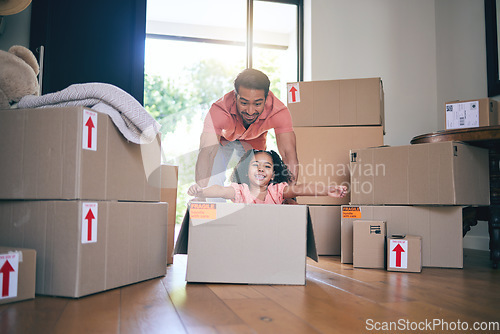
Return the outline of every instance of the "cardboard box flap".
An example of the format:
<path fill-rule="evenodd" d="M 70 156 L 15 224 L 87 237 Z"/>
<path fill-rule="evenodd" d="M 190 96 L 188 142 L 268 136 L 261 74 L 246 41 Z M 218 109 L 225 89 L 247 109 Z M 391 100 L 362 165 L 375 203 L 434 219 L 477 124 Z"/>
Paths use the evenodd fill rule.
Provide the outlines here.
<path fill-rule="evenodd" d="M 188 245 L 189 223 L 189 219 L 190 221 L 189 212 L 189 205 L 184 216 L 174 249 L 174 255 L 181 254 L 187 254 L 188 252 Z"/>
<path fill-rule="evenodd" d="M 318 257 L 313 228 L 310 212 L 309 207 L 307 207 L 307 256 L 316 262 L 318 262 Z"/>
<path fill-rule="evenodd" d="M 181 254 L 188 254 L 188 247 L 189 225 L 190 218 L 189 211 L 189 207 L 188 207 L 184 216 L 183 220 L 177 239 L 174 250 L 174 255 Z M 318 257 L 314 235 L 314 233 L 310 214 L 308 206 L 307 211 L 307 256 L 318 263 Z"/>

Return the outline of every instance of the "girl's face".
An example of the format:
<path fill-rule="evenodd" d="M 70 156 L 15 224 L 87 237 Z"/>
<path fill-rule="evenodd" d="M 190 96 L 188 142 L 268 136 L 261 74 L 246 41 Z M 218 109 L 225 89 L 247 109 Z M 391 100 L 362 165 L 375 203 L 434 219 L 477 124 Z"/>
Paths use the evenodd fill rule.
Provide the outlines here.
<path fill-rule="evenodd" d="M 250 161 L 248 172 L 249 179 L 250 185 L 259 186 L 267 186 L 270 182 L 274 174 L 273 162 L 272 157 L 267 153 L 263 152 L 259 152 L 254 155 L 254 159 Z"/>

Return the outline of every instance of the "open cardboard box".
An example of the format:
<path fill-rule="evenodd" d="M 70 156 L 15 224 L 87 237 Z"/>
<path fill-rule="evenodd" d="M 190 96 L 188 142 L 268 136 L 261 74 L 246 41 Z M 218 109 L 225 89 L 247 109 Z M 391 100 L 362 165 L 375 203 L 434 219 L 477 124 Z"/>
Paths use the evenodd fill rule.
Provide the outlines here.
<path fill-rule="evenodd" d="M 305 285 L 306 272 L 306 255 L 317 262 L 317 255 L 313 230 L 310 218 L 308 207 L 303 205 L 285 205 L 193 202 L 190 206 L 184 218 L 173 254 L 188 254 L 186 281 L 190 282 Z"/>

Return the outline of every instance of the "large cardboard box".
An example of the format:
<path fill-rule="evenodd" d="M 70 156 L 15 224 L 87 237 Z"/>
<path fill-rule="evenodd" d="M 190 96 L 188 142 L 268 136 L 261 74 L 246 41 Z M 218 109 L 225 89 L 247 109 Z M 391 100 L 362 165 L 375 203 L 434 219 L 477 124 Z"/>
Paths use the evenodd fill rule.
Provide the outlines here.
<path fill-rule="evenodd" d="M 380 78 L 362 78 L 358 79 L 329 80 L 287 83 L 288 94 L 287 105 L 291 113 L 294 127 L 305 126 L 349 126 L 372 125 L 384 125 L 384 98 L 382 82 Z"/>
<path fill-rule="evenodd" d="M 326 186 L 333 183 L 339 185 L 350 185 L 350 177 L 349 154 L 350 150 L 359 149 L 383 145 L 383 128 L 380 126 L 366 126 L 364 127 L 299 127 L 294 129 L 296 136 L 297 146 L 297 150 L 300 166 L 298 182 L 301 183 L 316 182 Z M 333 205 L 349 204 L 350 200 L 350 194 L 341 199 L 324 196 L 305 196 L 296 198 L 299 204 L 310 204 Z"/>
<path fill-rule="evenodd" d="M 434 143 L 389 147 L 382 147 L 351 150 L 351 204 L 398 205 L 402 204 L 409 205 L 490 205 L 488 150 L 458 142 L 440 142 Z"/>
<path fill-rule="evenodd" d="M 317 261 L 317 255 L 314 240 L 314 235 L 310 221 L 307 206 L 299 205 L 212 203 L 191 203 L 182 225 L 175 248 L 175 254 L 188 254 L 186 281 L 192 282 L 305 285 L 306 255 Z"/>
<path fill-rule="evenodd" d="M 405 235 L 401 236 L 392 236 L 387 238 L 387 270 L 390 271 L 415 272 L 421 272 L 422 268 L 422 239 L 420 236 Z"/>
<path fill-rule="evenodd" d="M 353 223 L 353 266 L 360 268 L 385 268 L 385 257 L 386 249 L 385 245 L 386 237 L 386 225 L 384 221 L 370 220 L 355 220 Z"/>
<path fill-rule="evenodd" d="M 35 298 L 35 284 L 36 262 L 36 251 L 32 249 L 5 247 L 0 247 L 0 285 L 1 289 L 0 294 L 0 304 L 3 304 Z"/>
<path fill-rule="evenodd" d="M 499 124 L 498 107 L 498 101 L 488 98 L 480 98 L 482 99 L 455 101 L 447 102 L 445 105 L 446 129 L 472 128 L 476 127 L 497 125 Z"/>
<path fill-rule="evenodd" d="M 386 222 L 387 235 L 414 235 L 422 237 L 422 266 L 427 267 L 438 267 L 463 268 L 462 207 L 458 206 L 362 206 L 348 205 L 342 207 L 341 236 L 341 263 L 353 263 L 353 220 L 380 220 Z"/>
<path fill-rule="evenodd" d="M 341 205 L 335 205 L 322 206 L 318 205 L 310 205 L 309 208 L 312 224 L 315 234 L 315 241 L 318 255 L 326 255 L 330 256 L 335 255 L 340 255 L 340 235 L 341 231 L 340 227 L 341 219 Z"/>
<path fill-rule="evenodd" d="M 36 294 L 70 297 L 79 297 L 160 276 L 166 273 L 165 255 L 166 251 L 167 219 L 168 203 L 100 201 L 0 201 L 0 244 L 12 247 L 32 248 L 37 251 Z"/>
<path fill-rule="evenodd" d="M 140 145 L 128 142 L 115 126 L 108 116 L 83 107 L 62 107 L 30 109 L 0 110 L 0 171 L 0 199 L 81 199 L 104 200 L 145 201 L 159 202 L 160 198 L 160 184 L 148 184 L 149 174 L 160 166 L 161 155 L 159 138 L 150 144 Z"/>
<path fill-rule="evenodd" d="M 178 183 L 178 166 L 170 165 L 161 165 L 161 202 L 165 202 L 168 203 L 168 214 L 167 237 L 167 264 L 173 264 L 173 254 L 176 218 L 177 185 Z"/>

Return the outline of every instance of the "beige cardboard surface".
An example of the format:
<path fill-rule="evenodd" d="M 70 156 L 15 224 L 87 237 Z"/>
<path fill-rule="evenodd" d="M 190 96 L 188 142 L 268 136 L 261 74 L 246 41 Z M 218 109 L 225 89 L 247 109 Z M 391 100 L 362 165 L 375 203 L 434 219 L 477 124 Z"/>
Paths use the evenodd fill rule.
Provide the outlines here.
<path fill-rule="evenodd" d="M 370 148 L 358 150 L 351 150 L 351 204 L 372 205 L 398 205 L 402 204 L 417 205 L 489 205 L 490 194 L 489 189 L 489 176 L 488 153 L 487 149 L 472 146 L 457 142 L 442 142 L 436 143 L 389 147 Z"/>
<path fill-rule="evenodd" d="M 315 235 L 316 246 L 318 255 L 340 255 L 340 236 L 341 206 L 338 205 L 334 206 L 326 206 L 310 205 L 309 208 L 312 223 Z"/>
<path fill-rule="evenodd" d="M 422 239 L 420 236 L 406 235 L 403 237 L 388 236 L 387 241 L 387 270 L 390 271 L 415 272 L 421 272 L 422 268 Z"/>
<path fill-rule="evenodd" d="M 351 205 L 342 207 L 341 236 L 341 263 L 353 263 L 353 240 L 352 224 L 354 220 L 382 220 L 386 222 L 387 235 L 414 235 L 422 237 L 422 266 L 427 267 L 438 267 L 463 268 L 462 208 L 458 206 L 364 206 Z"/>
<path fill-rule="evenodd" d="M 384 111 L 384 100 L 382 82 L 380 78 L 362 78 L 358 79 L 330 80 L 289 83 L 287 105 L 291 113 L 294 127 L 307 126 L 313 126 L 317 127 L 328 126 L 379 125 L 383 125 Z M 295 90 L 292 95 L 291 89 Z"/>
<path fill-rule="evenodd" d="M 353 266 L 359 268 L 385 268 L 385 254 L 386 250 L 385 246 L 386 232 L 386 224 L 384 221 L 370 220 L 355 220 L 353 223 Z"/>
<path fill-rule="evenodd" d="M 0 273 L 2 285 L 0 287 L 0 304 L 4 304 L 19 301 L 31 299 L 35 298 L 35 285 L 36 263 L 36 252 L 34 249 L 30 249 L 14 247 L 6 247 L 0 246 Z M 12 255 L 15 254 L 15 258 L 13 262 Z M 4 286 L 6 290 L 4 292 Z"/>
<path fill-rule="evenodd" d="M 188 254 L 186 281 L 193 282 L 262 284 L 280 284 L 305 285 L 306 256 L 312 247 L 315 255 L 314 233 L 308 220 L 307 206 L 299 205 L 284 206 L 280 205 L 220 203 L 192 203 L 188 214 L 183 222 L 176 246 L 175 254 Z"/>
<path fill-rule="evenodd" d="M 141 145 L 130 143 L 122 136 L 108 116 L 83 107 L 63 107 L 57 108 L 0 110 L 0 155 L 4 158 L 0 159 L 0 199 L 82 199 L 105 200 L 144 201 L 160 201 L 160 185 L 154 182 L 148 183 L 151 172 L 159 167 L 161 158 L 159 137 L 154 143 Z M 92 126 L 85 120 L 89 113 L 96 113 Z M 90 142 L 93 149 L 84 149 Z"/>
<path fill-rule="evenodd" d="M 177 188 L 178 178 L 178 166 L 168 165 L 161 165 L 161 181 L 161 202 L 166 202 L 169 204 L 168 211 L 167 243 L 167 264 L 173 264 L 173 256 L 174 240 L 176 217 Z"/>
<path fill-rule="evenodd" d="M 7 246 L 32 248 L 37 251 L 36 294 L 72 297 L 79 297 L 152 278 L 164 275 L 166 271 L 165 261 L 167 228 L 168 203 L 96 201 L 0 201 L 0 243 Z M 87 234 L 91 236 L 89 241 Z"/>
<path fill-rule="evenodd" d="M 468 100 L 452 101 L 445 103 L 445 117 L 446 129 L 470 128 L 484 126 L 499 125 L 498 106 L 499 102 L 493 99 L 487 98 L 480 98 L 482 99 Z"/>
<path fill-rule="evenodd" d="M 296 136 L 298 159 L 299 157 L 300 169 L 298 183 L 302 183 L 315 182 L 325 186 L 332 183 L 340 185 L 350 185 L 350 175 L 349 154 L 350 150 L 378 146 L 383 145 L 383 128 L 380 126 L 365 126 L 363 127 L 298 127 L 294 129 Z M 324 196 L 302 196 L 297 198 L 298 204 L 310 204 L 333 205 L 349 204 L 350 200 L 350 193 L 341 199 Z"/>

